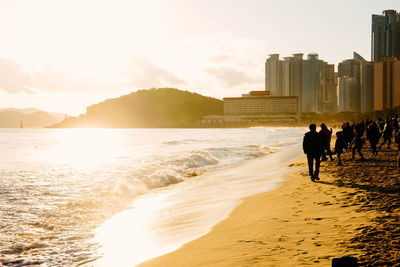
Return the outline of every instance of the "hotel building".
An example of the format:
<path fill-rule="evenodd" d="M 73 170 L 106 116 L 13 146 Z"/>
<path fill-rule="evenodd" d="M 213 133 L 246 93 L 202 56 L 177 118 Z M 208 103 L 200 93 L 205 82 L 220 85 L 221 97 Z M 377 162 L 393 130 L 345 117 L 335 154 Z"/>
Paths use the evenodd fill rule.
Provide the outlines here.
<path fill-rule="evenodd" d="M 288 121 L 299 120 L 300 116 L 299 107 L 299 98 L 296 96 L 271 96 L 270 91 L 251 91 L 250 93 L 244 94 L 240 97 L 229 97 L 223 98 L 224 104 L 224 116 L 204 116 L 202 122 L 203 124 L 212 123 L 242 123 L 255 122 L 284 121 Z"/>

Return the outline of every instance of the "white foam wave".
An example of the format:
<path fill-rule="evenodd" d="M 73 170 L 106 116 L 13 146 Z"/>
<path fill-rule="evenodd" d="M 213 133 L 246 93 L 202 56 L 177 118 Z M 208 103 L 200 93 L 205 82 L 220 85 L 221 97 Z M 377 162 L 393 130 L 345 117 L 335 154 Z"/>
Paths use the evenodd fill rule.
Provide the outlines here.
<path fill-rule="evenodd" d="M 80 199 L 74 200 L 68 203 L 68 208 L 75 208 L 84 211 L 96 209 L 101 209 L 106 214 L 108 208 L 110 212 L 114 212 L 122 207 L 121 203 L 121 199 L 125 200 L 124 202 L 128 204 L 130 199 L 132 200 L 139 195 L 144 193 L 152 189 L 162 187 L 181 182 L 190 177 L 196 176 L 204 167 L 217 164 L 219 160 L 208 152 L 200 151 L 193 151 L 183 155 L 177 155 L 165 158 L 162 158 L 157 161 L 146 164 L 127 175 L 123 175 L 110 179 L 106 179 L 99 183 Z"/>

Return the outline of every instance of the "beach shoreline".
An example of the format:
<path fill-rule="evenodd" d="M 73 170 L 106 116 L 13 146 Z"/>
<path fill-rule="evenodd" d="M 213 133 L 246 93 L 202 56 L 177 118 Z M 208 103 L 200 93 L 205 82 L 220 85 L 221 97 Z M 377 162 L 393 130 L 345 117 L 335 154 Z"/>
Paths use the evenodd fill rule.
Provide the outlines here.
<path fill-rule="evenodd" d="M 249 197 L 242 200 L 241 204 L 232 211 L 228 218 L 215 225 L 209 233 L 184 245 L 178 250 L 142 263 L 137 266 L 283 266 L 314 265 L 330 265 L 332 258 L 347 255 L 359 257 L 363 252 L 350 247 L 348 243 L 354 236 L 358 229 L 366 226 L 378 214 L 373 210 L 366 210 L 360 211 L 357 204 L 349 206 L 349 197 L 357 194 L 356 188 L 338 186 L 324 163 L 321 169 L 321 181 L 317 183 L 311 182 L 306 167 L 306 158 L 303 156 L 290 163 L 289 167 L 295 169 L 289 174 L 285 175 L 286 180 L 277 189 Z"/>

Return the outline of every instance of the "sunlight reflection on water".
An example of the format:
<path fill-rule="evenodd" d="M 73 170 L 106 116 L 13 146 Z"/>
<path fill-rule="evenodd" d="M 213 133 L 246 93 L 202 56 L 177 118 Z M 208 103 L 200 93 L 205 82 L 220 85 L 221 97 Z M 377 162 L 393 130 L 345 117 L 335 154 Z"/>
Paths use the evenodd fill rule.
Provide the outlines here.
<path fill-rule="evenodd" d="M 301 138 L 298 130 L 254 128 L 255 129 L 60 129 L 56 130 L 40 129 L 0 129 L 0 200 L 0 261 L 3 265 L 40 264 L 51 266 L 69 266 L 93 261 L 101 256 L 102 250 L 98 250 L 99 245 L 94 240 L 94 230 L 117 213 L 132 207 L 132 201 L 147 193 L 160 190 L 159 188 L 174 184 L 163 191 L 193 183 L 212 170 L 253 159 L 279 151 L 285 144 L 278 141 L 295 142 Z M 170 201 L 158 200 L 162 205 L 145 204 L 146 209 L 139 210 L 138 217 L 162 221 L 159 217 L 151 217 L 156 213 L 168 218 L 171 213 L 163 213 Z M 139 229 L 143 229 L 145 223 L 131 219 L 131 223 Z M 145 239 L 149 246 L 156 246 L 153 241 L 141 236 L 141 240 Z M 146 235 L 143 230 L 129 237 L 127 242 L 135 236 Z M 168 248 L 165 242 L 158 240 L 159 244 L 164 244 L 162 249 Z M 153 212 L 145 211 L 150 207 Z M 134 215 L 116 215 L 129 217 Z M 176 198 L 177 203 L 183 199 Z"/>

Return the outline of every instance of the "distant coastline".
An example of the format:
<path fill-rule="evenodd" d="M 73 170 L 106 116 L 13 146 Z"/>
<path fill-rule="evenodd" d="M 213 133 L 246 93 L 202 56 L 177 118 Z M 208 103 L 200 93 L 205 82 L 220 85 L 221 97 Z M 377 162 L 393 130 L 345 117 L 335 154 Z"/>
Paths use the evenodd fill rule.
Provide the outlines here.
<path fill-rule="evenodd" d="M 63 120 L 66 116 L 62 114 L 46 112 L 41 110 L 30 108 L 24 109 L 10 108 L 5 109 L 0 109 L 0 128 L 42 128 L 47 126 L 53 124 L 57 123 Z"/>
<path fill-rule="evenodd" d="M 333 114 L 326 113 L 322 114 L 312 112 L 310 113 L 302 113 L 297 120 L 283 120 L 259 121 L 250 119 L 246 121 L 222 121 L 217 120 L 205 123 L 203 118 L 207 116 L 221 118 L 224 114 L 224 101 L 215 98 L 203 96 L 199 94 L 172 88 L 153 88 L 140 90 L 118 98 L 108 99 L 100 103 L 87 107 L 86 113 L 80 115 L 76 117 L 67 117 L 63 120 L 58 122 L 51 122 L 41 126 L 47 128 L 242 128 L 262 126 L 273 127 L 304 127 L 316 122 L 323 122 L 327 123 L 329 127 L 336 128 L 341 125 L 343 121 L 357 121 L 367 119 L 385 118 L 394 113 L 398 113 L 398 109 L 392 109 L 367 113 L 345 112 Z"/>

